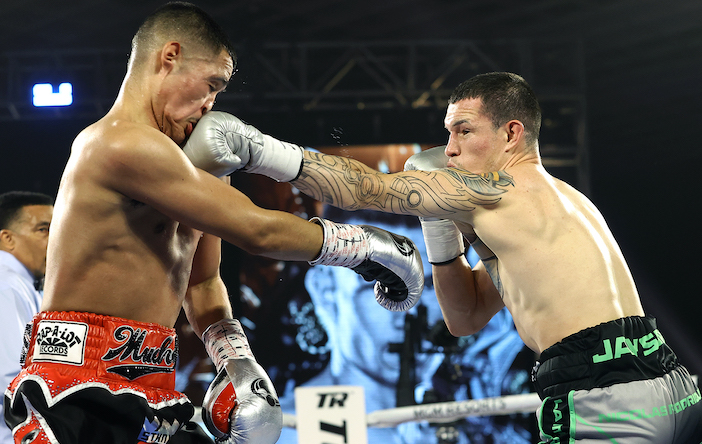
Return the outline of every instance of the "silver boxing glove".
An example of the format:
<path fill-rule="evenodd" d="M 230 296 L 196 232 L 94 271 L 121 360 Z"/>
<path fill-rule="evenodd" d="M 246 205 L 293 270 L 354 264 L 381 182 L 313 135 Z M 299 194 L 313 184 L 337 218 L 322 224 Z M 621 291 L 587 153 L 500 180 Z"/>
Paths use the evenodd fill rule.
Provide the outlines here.
<path fill-rule="evenodd" d="M 350 268 L 360 275 L 367 281 L 377 280 L 374 288 L 376 300 L 383 307 L 391 311 L 407 311 L 419 301 L 424 285 L 424 274 L 421 256 L 413 242 L 408 238 L 368 225 L 360 225 L 342 224 L 319 218 L 314 218 L 310 220 L 322 226 L 324 233 L 323 245 L 319 256 L 315 260 L 308 262 L 312 265 L 330 265 Z"/>
<path fill-rule="evenodd" d="M 415 154 L 408 158 L 404 165 L 404 171 L 416 170 L 431 171 L 443 168 L 447 168 L 448 157 L 445 153 L 446 145 L 433 147 Z"/>
<path fill-rule="evenodd" d="M 183 147 L 183 151 L 195 167 L 202 169 L 218 177 L 225 176 L 241 168 L 249 161 L 248 150 L 236 150 L 241 144 L 237 141 L 241 134 L 246 135 L 247 126 L 231 115 L 221 112 L 212 111 L 205 114 L 196 125 Z"/>
<path fill-rule="evenodd" d="M 229 170 L 227 174 L 239 168 L 245 172 L 265 175 L 281 182 L 287 182 L 297 178 L 302 168 L 303 148 L 295 144 L 284 142 L 262 133 L 254 127 L 227 113 L 216 111 L 210 111 L 198 122 L 183 150 L 196 167 L 212 172 L 210 168 L 217 168 L 218 173 Z M 236 168 L 230 168 L 238 163 L 235 158 L 240 160 Z M 201 149 L 201 144 L 211 149 Z M 205 126 L 202 131 L 197 131 L 201 126 Z"/>
<path fill-rule="evenodd" d="M 211 325 L 202 335 L 206 348 L 218 371 L 216 377 L 206 392 L 203 402 L 202 414 L 203 420 L 208 429 L 215 437 L 217 443 L 236 444 L 274 444 L 278 439 L 282 429 L 282 412 L 275 389 L 266 372 L 256 361 L 249 347 L 247 338 L 238 320 L 225 319 Z"/>
<path fill-rule="evenodd" d="M 419 217 L 421 224 L 427 252 L 428 261 L 434 265 L 439 265 L 451 263 L 458 257 L 465 253 L 465 247 L 463 235 L 452 220 L 428 217 Z M 432 171 L 443 168 L 447 168 L 448 157 L 445 153 L 446 146 L 437 146 L 412 155 L 405 163 L 404 170 L 409 171 L 413 170 Z"/>

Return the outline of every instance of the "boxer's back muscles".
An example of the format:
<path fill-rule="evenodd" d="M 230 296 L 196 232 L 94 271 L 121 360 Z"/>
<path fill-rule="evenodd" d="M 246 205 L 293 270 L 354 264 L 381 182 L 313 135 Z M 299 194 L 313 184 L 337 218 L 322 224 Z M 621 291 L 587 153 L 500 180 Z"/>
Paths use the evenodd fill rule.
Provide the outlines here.
<path fill-rule="evenodd" d="M 525 164 L 508 170 L 515 186 L 507 188 L 497 205 L 483 208 L 479 206 L 457 226 L 470 232 L 472 223 L 476 226 L 475 232 L 497 257 L 491 260 L 498 262 L 487 268 L 493 280 L 501 283 L 504 303 L 512 313 L 519 331 L 526 344 L 538 353 L 569 335 L 585 328 L 625 316 L 643 316 L 643 312 L 633 280 L 619 248 L 599 212 L 586 197 L 565 183 L 548 175 L 541 166 Z"/>

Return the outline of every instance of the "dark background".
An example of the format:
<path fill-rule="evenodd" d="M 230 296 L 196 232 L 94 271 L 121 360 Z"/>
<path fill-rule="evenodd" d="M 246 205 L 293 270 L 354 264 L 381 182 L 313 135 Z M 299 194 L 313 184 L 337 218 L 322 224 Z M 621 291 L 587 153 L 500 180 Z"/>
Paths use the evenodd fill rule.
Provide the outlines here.
<path fill-rule="evenodd" d="M 601 209 L 631 266 L 647 312 L 658 317 L 661 331 L 693 373 L 702 372 L 699 272 L 699 172 L 702 143 L 698 134 L 702 121 L 702 3 L 697 0 L 426 0 L 378 0 L 214 1 L 196 1 L 225 27 L 240 50 L 239 70 L 225 95 L 247 97 L 246 101 L 223 100 L 220 109 L 228 109 L 275 136 L 311 146 L 339 144 L 392 143 L 444 144 L 443 104 L 421 109 L 402 107 L 391 110 L 307 110 L 290 105 L 276 109 L 258 109 L 257 76 L 248 71 L 261 45 L 272 42 L 337 42 L 400 41 L 434 39 L 474 39 L 487 42 L 508 39 L 537 39 L 555 44 L 571 39 L 581 51 L 582 92 L 586 100 L 586 137 L 589 156 L 589 197 Z M 144 16 L 162 3 L 152 1 L 3 1 L 0 10 L 0 33 L 2 69 L 0 104 L 1 124 L 0 192 L 23 188 L 54 194 L 74 136 L 85 126 L 99 117 L 100 108 L 78 115 L 51 111 L 41 114 L 13 115 L 10 110 L 14 81 L 9 67 L 14 54 L 31 52 L 50 59 L 51 54 L 68 50 L 115 50 L 126 61 L 131 37 Z M 107 67 L 105 77 L 96 79 L 94 87 L 114 99 L 126 65 Z M 534 80 L 535 88 L 560 73 L 546 68 Z M 570 64 L 568 56 L 554 60 Z"/>

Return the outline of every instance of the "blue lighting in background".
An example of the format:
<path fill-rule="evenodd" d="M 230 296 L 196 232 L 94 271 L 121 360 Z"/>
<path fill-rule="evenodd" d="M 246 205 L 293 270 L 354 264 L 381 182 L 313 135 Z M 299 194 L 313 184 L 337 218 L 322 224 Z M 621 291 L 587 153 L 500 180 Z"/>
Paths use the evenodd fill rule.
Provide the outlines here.
<path fill-rule="evenodd" d="M 58 92 L 55 92 L 52 84 L 46 83 L 35 84 L 33 87 L 33 105 L 36 107 L 41 107 L 68 106 L 73 103 L 72 84 L 65 82 L 58 85 Z"/>

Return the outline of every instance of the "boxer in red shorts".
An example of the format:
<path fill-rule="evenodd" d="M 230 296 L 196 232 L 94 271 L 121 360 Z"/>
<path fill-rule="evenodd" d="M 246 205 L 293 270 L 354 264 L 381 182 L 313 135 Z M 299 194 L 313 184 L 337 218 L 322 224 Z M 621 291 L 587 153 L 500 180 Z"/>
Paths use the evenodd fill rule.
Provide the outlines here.
<path fill-rule="evenodd" d="M 421 259 L 412 242 L 373 227 L 338 224 L 323 220 L 307 221 L 289 213 L 262 209 L 229 184 L 226 176 L 249 161 L 234 155 L 218 155 L 229 142 L 228 135 L 196 124 L 208 113 L 234 73 L 235 55 L 222 29 L 200 9 L 186 2 L 166 3 L 144 21 L 133 38 L 127 72 L 114 105 L 102 119 L 84 129 L 74 140 L 58 191 L 48 245 L 44 300 L 27 338 L 27 353 L 24 367 L 4 395 L 4 415 L 16 443 L 86 444 L 183 443 L 212 442 L 211 438 L 188 422 L 194 409 L 187 397 L 174 390 L 174 368 L 177 350 L 173 329 L 181 308 L 212 359 L 218 374 L 203 399 L 203 420 L 220 443 L 273 444 L 279 437 L 283 417 L 275 392 L 264 369 L 255 360 L 239 322 L 233 318 L 228 292 L 220 276 L 221 238 L 251 253 L 281 260 L 294 260 L 349 267 L 369 278 L 383 277 L 376 287 L 376 299 L 388 309 L 409 308 L 418 298 L 424 285 Z M 273 160 L 272 169 L 293 179 L 301 169 L 301 153 L 289 151 Z"/>
<path fill-rule="evenodd" d="M 137 437 L 138 442 L 164 442 L 192 417 L 193 408 L 186 396 L 175 390 L 175 365 L 177 357 L 177 342 L 175 330 L 158 325 L 87 313 L 65 312 L 42 312 L 36 316 L 31 326 L 29 345 L 22 371 L 9 387 L 8 397 L 11 425 L 16 435 L 25 437 L 35 435 L 32 442 L 127 442 Z M 87 403 L 94 408 L 85 409 Z"/>

